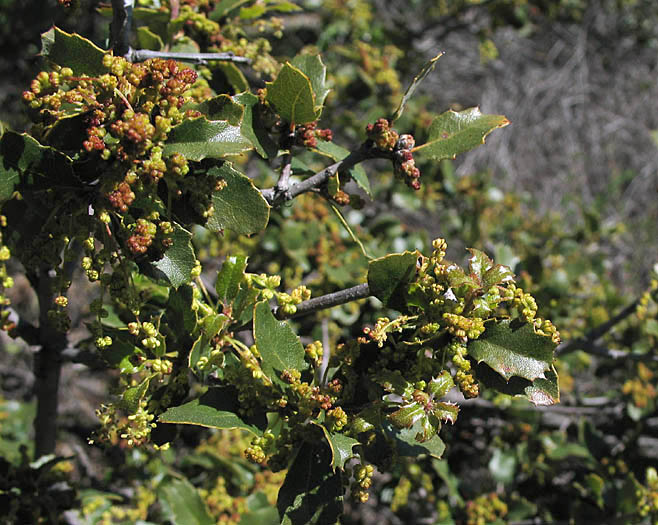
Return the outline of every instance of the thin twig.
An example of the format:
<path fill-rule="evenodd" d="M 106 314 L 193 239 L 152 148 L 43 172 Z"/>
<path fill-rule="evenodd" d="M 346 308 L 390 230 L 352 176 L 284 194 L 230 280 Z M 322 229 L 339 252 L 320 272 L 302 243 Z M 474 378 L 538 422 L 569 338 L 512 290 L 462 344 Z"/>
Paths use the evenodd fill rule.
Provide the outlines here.
<path fill-rule="evenodd" d="M 357 300 L 369 297 L 371 293 L 367 282 L 359 285 L 346 289 L 313 298 L 302 302 L 296 306 L 296 312 L 291 315 L 287 315 L 281 310 L 277 308 L 274 313 L 277 318 L 281 319 L 298 317 Z"/>
<path fill-rule="evenodd" d="M 311 191 L 319 187 L 339 171 L 344 171 L 365 160 L 376 158 L 376 155 L 362 147 L 360 149 L 353 151 L 345 158 L 327 167 L 308 178 L 291 186 L 284 191 L 280 191 L 277 186 L 261 190 L 261 194 L 271 206 L 278 206 L 290 200 L 303 193 Z"/>
<path fill-rule="evenodd" d="M 617 324 L 631 315 L 635 312 L 640 300 L 636 299 L 617 314 L 607 321 L 597 326 L 591 330 L 583 337 L 566 341 L 558 346 L 556 350 L 556 355 L 563 355 L 578 350 L 583 350 L 589 353 L 606 357 L 618 358 L 623 357 L 629 357 L 646 358 L 646 356 L 624 352 L 606 349 L 594 343 L 613 328 Z"/>
<path fill-rule="evenodd" d="M 206 64 L 210 61 L 225 61 L 239 63 L 249 64 L 253 61 L 247 57 L 239 56 L 229 52 L 223 53 L 190 53 L 180 52 L 158 51 L 142 49 L 137 50 L 133 49 L 129 49 L 123 56 L 130 62 L 140 62 L 148 59 L 155 58 L 170 59 L 197 64 Z"/>

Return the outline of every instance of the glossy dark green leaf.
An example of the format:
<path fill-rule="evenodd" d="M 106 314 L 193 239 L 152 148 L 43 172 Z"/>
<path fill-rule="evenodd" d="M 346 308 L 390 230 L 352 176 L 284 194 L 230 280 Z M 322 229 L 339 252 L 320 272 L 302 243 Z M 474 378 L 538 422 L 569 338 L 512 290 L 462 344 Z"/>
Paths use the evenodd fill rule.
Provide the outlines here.
<path fill-rule="evenodd" d="M 297 68 L 287 62 L 281 69 L 276 79 L 272 82 L 267 82 L 267 93 L 266 100 L 272 105 L 283 120 L 294 125 L 303 124 L 315 121 L 320 116 L 316 109 L 312 85 L 308 77 Z"/>
<path fill-rule="evenodd" d="M 183 285 L 176 289 L 171 289 L 169 295 L 166 312 L 167 323 L 170 329 L 175 333 L 180 335 L 191 333 L 195 328 L 197 321 L 197 317 L 196 312 L 192 309 L 193 297 L 194 292 L 192 286 L 188 285 Z"/>
<path fill-rule="evenodd" d="M 446 395 L 455 385 L 454 381 L 450 373 L 446 369 L 442 373 L 435 378 L 432 379 L 428 385 L 428 391 L 435 399 L 439 399 Z"/>
<path fill-rule="evenodd" d="M 350 151 L 332 142 L 320 141 L 317 144 L 316 149 L 321 153 L 329 157 L 336 162 L 340 161 L 347 157 L 350 153 Z M 370 196 L 371 194 L 371 187 L 365 170 L 361 164 L 357 164 L 348 170 L 349 174 L 359 187 L 363 190 Z"/>
<path fill-rule="evenodd" d="M 157 493 L 162 512 L 164 519 L 176 524 L 195 525 L 214 525 L 215 521 L 209 514 L 207 509 L 203 501 L 195 487 L 186 479 L 167 477 L 158 486 Z"/>
<path fill-rule="evenodd" d="M 211 388 L 199 398 L 177 407 L 170 408 L 158 417 L 158 421 L 165 423 L 195 425 L 205 427 L 223 429 L 243 429 L 260 436 L 268 424 L 264 413 L 251 419 L 239 415 L 239 406 L 237 390 L 233 387 L 225 387 Z"/>
<path fill-rule="evenodd" d="M 459 154 L 470 150 L 483 143 L 487 135 L 495 129 L 506 126 L 510 122 L 502 115 L 483 115 L 477 107 L 458 112 L 450 110 L 435 118 L 431 125 L 427 142 L 416 147 L 413 151 L 426 155 L 435 160 L 453 159 Z"/>
<path fill-rule="evenodd" d="M 392 122 L 394 122 L 401 117 L 407 103 L 411 98 L 420 84 L 434 68 L 438 59 L 445 53 L 441 52 L 424 65 L 421 70 L 406 90 L 394 115 L 392 118 Z"/>
<path fill-rule="evenodd" d="M 71 159 L 54 148 L 41 145 L 38 141 L 26 134 L 20 134 L 7 130 L 0 139 L 0 203 L 10 199 L 16 186 L 21 181 L 33 187 L 42 187 L 49 188 L 55 185 L 72 185 L 78 183 L 74 177 Z"/>
<path fill-rule="evenodd" d="M 244 115 L 244 107 L 228 95 L 222 94 L 204 101 L 193 108 L 204 114 L 210 120 L 219 120 L 226 121 L 232 126 L 240 126 Z"/>
<path fill-rule="evenodd" d="M 208 220 L 206 227 L 212 231 L 221 231 L 228 229 L 242 235 L 248 235 L 262 231 L 266 227 L 269 220 L 270 206 L 249 178 L 233 168 L 230 163 L 225 163 L 220 166 L 211 168 L 208 173 L 224 180 L 227 184 L 224 188 L 212 194 L 212 201 L 214 209 L 214 213 Z"/>
<path fill-rule="evenodd" d="M 99 76 L 109 71 L 103 65 L 103 58 L 106 52 L 88 40 L 76 34 L 71 34 L 54 27 L 42 34 L 42 55 L 48 58 L 52 62 L 61 66 L 71 68 L 75 75 Z"/>
<path fill-rule="evenodd" d="M 192 280 L 191 273 L 196 264 L 196 258 L 194 250 L 191 244 L 192 234 L 174 222 L 173 244 L 167 250 L 162 258 L 152 264 L 154 268 L 158 270 L 175 289 L 183 284 L 188 283 Z"/>
<path fill-rule="evenodd" d="M 237 94 L 233 98 L 236 102 L 244 106 L 244 115 L 241 127 L 242 134 L 250 140 L 258 154 L 264 158 L 270 158 L 275 157 L 278 151 L 278 145 L 271 137 L 268 130 L 262 121 L 260 111 L 258 107 L 259 98 L 255 95 L 247 91 L 246 92 Z"/>
<path fill-rule="evenodd" d="M 346 462 L 355 455 L 352 450 L 354 446 L 359 445 L 359 441 L 343 434 L 339 433 L 330 433 L 323 425 L 319 425 L 323 432 L 331 450 L 331 465 L 334 470 L 337 468 L 343 469 Z"/>
<path fill-rule="evenodd" d="M 416 265 L 420 253 L 407 251 L 400 254 L 390 254 L 381 258 L 370 261 L 368 271 L 368 281 L 370 292 L 387 306 L 403 311 L 406 307 L 406 290 L 408 285 L 414 278 L 416 274 Z"/>
<path fill-rule="evenodd" d="M 292 64 L 308 77 L 311 83 L 314 97 L 315 110 L 318 119 L 321 114 L 324 102 L 330 90 L 327 86 L 326 79 L 326 67 L 323 63 L 319 55 L 298 55 L 293 59 Z"/>
<path fill-rule="evenodd" d="M 228 256 L 225 260 L 218 274 L 215 286 L 219 301 L 227 305 L 231 304 L 237 296 L 240 285 L 245 276 L 245 271 L 247 264 L 247 257 L 243 255 L 237 256 Z"/>
<path fill-rule="evenodd" d="M 439 403 L 434 403 L 432 412 L 434 416 L 442 422 L 454 424 L 457 419 L 459 411 L 459 406 L 453 403 L 447 402 L 437 402 Z"/>
<path fill-rule="evenodd" d="M 522 397 L 538 406 L 549 406 L 559 402 L 559 395 L 558 376 L 553 367 L 549 370 L 545 372 L 545 378 L 539 378 L 532 381 L 515 376 L 506 381 L 496 372 L 484 363 L 481 363 L 474 368 L 476 378 L 483 383 L 486 387 L 508 395 Z"/>
<path fill-rule="evenodd" d="M 487 323 L 485 332 L 480 338 L 469 342 L 468 347 L 468 354 L 477 361 L 485 363 L 507 380 L 515 376 L 532 381 L 546 378 L 545 372 L 550 371 L 554 357 L 554 351 L 557 345 L 551 341 L 550 337 L 538 335 L 534 330 L 531 324 L 514 322 L 509 320 L 504 320 L 493 323 Z"/>
<path fill-rule="evenodd" d="M 301 447 L 287 474 L 278 496 L 277 505 L 282 525 L 333 525 L 337 522 L 343 510 L 342 501 L 343 490 L 340 471 L 332 471 L 329 447 L 324 443 L 314 444 L 304 443 Z"/>
<path fill-rule="evenodd" d="M 309 366 L 304 359 L 305 354 L 304 349 L 299 339 L 287 322 L 277 320 L 272 313 L 267 302 L 263 301 L 256 304 L 254 311 L 254 325 L 253 330 L 255 343 L 261 356 L 261 366 L 264 373 L 273 381 L 281 385 L 287 384 L 279 378 L 283 370 L 304 370 Z"/>
<path fill-rule="evenodd" d="M 225 120 L 208 120 L 204 117 L 186 120 L 172 129 L 163 148 L 163 156 L 169 156 L 175 153 L 183 154 L 188 160 L 200 161 L 206 158 L 222 158 L 243 153 L 254 147 L 246 137 L 242 135 L 240 126 L 231 124 Z"/>
<path fill-rule="evenodd" d="M 399 429 L 387 421 L 383 426 L 385 431 L 399 455 L 404 456 L 415 457 L 419 455 L 426 454 L 440 459 L 445 449 L 445 445 L 439 435 L 435 434 L 426 441 L 420 442 L 416 437 L 422 437 L 424 431 L 420 419 L 412 427 Z"/>

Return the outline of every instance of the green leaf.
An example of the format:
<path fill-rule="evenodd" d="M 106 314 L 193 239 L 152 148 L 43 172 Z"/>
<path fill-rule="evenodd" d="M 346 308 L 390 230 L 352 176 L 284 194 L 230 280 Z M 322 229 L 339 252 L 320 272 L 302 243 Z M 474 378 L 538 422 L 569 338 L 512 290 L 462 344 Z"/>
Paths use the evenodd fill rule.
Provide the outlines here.
<path fill-rule="evenodd" d="M 194 486 L 188 480 L 168 477 L 159 484 L 157 491 L 159 501 L 164 519 L 172 523 L 191 525 L 214 525 L 215 521 L 209 514 L 202 499 Z"/>
<path fill-rule="evenodd" d="M 322 111 L 325 99 L 330 90 L 326 85 L 326 67 L 323 63 L 319 55 L 298 55 L 293 59 L 292 64 L 308 77 L 311 83 L 314 97 L 315 108 L 318 118 Z"/>
<path fill-rule="evenodd" d="M 72 159 L 53 148 L 44 146 L 27 134 L 20 134 L 7 130 L 0 139 L 0 203 L 10 199 L 14 191 L 16 185 L 22 181 L 34 188 L 39 187 L 50 188 L 54 185 L 78 185 L 73 173 Z"/>
<path fill-rule="evenodd" d="M 368 282 L 371 294 L 378 298 L 387 306 L 401 311 L 405 311 L 406 305 L 407 285 L 412 281 L 416 274 L 416 266 L 419 256 L 419 252 L 406 252 L 399 254 L 390 254 L 381 258 L 370 261 L 368 271 Z"/>
<path fill-rule="evenodd" d="M 317 425 L 320 426 L 329 444 L 331 452 L 331 463 L 333 471 L 337 468 L 343 469 L 346 462 L 355 455 L 352 451 L 353 447 L 361 443 L 357 440 L 340 433 L 330 433 L 324 425 Z"/>
<path fill-rule="evenodd" d="M 166 309 L 166 320 L 169 327 L 180 339 L 184 334 L 190 334 L 194 329 L 197 323 L 197 314 L 192 308 L 194 289 L 189 285 L 183 285 L 176 289 L 170 289 L 168 301 Z"/>
<path fill-rule="evenodd" d="M 434 160 L 453 159 L 459 154 L 470 150 L 481 144 L 484 144 L 485 137 L 494 129 L 506 126 L 510 122 L 502 115 L 482 115 L 479 108 L 475 107 L 459 112 L 450 110 L 435 118 L 430 127 L 428 141 L 412 150 L 427 155 Z"/>
<path fill-rule="evenodd" d="M 216 21 L 227 15 L 231 11 L 244 4 L 249 2 L 251 0 L 222 0 L 217 3 L 214 10 L 210 13 L 208 17 L 212 20 Z"/>
<path fill-rule="evenodd" d="M 211 388 L 199 398 L 177 407 L 170 408 L 158 417 L 158 421 L 164 423 L 195 425 L 205 427 L 223 429 L 239 429 L 246 430 L 258 436 L 262 435 L 263 431 L 267 426 L 267 420 L 264 413 L 252 418 L 245 418 L 238 415 L 239 405 L 237 389 L 231 386 Z"/>
<path fill-rule="evenodd" d="M 247 257 L 243 255 L 237 256 L 228 256 L 225 260 L 219 273 L 215 285 L 215 289 L 217 292 L 219 301 L 227 305 L 231 304 L 237 296 L 240 285 L 245 276 L 245 271 L 247 264 Z"/>
<path fill-rule="evenodd" d="M 256 304 L 254 310 L 254 340 L 262 359 L 261 367 L 264 373 L 274 382 L 283 386 L 287 384 L 279 378 L 283 370 L 304 370 L 309 366 L 304 359 L 305 354 L 304 349 L 299 339 L 287 322 L 279 321 L 273 315 L 267 302 L 263 301 Z"/>
<path fill-rule="evenodd" d="M 223 73 L 229 85 L 233 88 L 233 92 L 240 93 L 249 90 L 249 83 L 244 74 L 234 62 L 218 62 L 213 66 Z"/>
<path fill-rule="evenodd" d="M 507 395 L 523 397 L 537 406 L 549 406 L 559 402 L 559 390 L 557 373 L 553 367 L 549 370 L 545 372 L 545 378 L 539 378 L 532 381 L 515 376 L 506 381 L 500 375 L 485 364 L 481 363 L 474 369 L 477 379 L 483 383 L 486 387 L 497 391 Z"/>
<path fill-rule="evenodd" d="M 324 141 L 319 141 L 315 149 L 321 153 L 329 157 L 333 160 L 337 162 L 342 160 L 350 154 L 349 150 L 332 142 Z M 369 180 L 365 171 L 365 170 L 361 164 L 357 164 L 348 170 L 349 174 L 359 187 L 371 197 L 371 190 Z"/>
<path fill-rule="evenodd" d="M 270 208 L 267 202 L 249 178 L 233 168 L 230 163 L 225 163 L 220 166 L 211 168 L 207 173 L 224 180 L 227 184 L 223 189 L 212 194 L 212 201 L 214 209 L 214 213 L 208 220 L 206 227 L 212 231 L 221 231 L 228 229 L 242 235 L 248 235 L 262 231 L 266 227 L 269 220 Z"/>
<path fill-rule="evenodd" d="M 242 121 L 241 130 L 242 134 L 250 140 L 258 154 L 264 158 L 271 158 L 276 156 L 278 151 L 278 145 L 271 137 L 262 120 L 258 106 L 259 98 L 248 91 L 234 96 L 233 99 L 240 104 L 244 106 L 244 116 Z"/>
<path fill-rule="evenodd" d="M 139 385 L 126 389 L 122 395 L 120 404 L 122 408 L 131 414 L 134 414 L 138 409 L 141 401 L 144 397 L 148 389 L 152 377 L 146 377 Z"/>
<path fill-rule="evenodd" d="M 408 101 L 413 95 L 420 84 L 433 69 L 437 61 L 445 53 L 441 52 L 424 65 L 422 69 L 414 79 L 405 92 L 396 111 L 393 116 L 391 122 L 395 122 L 399 118 L 400 118 Z"/>
<path fill-rule="evenodd" d="M 109 71 L 103 65 L 103 58 L 106 52 L 88 40 L 76 34 L 71 34 L 54 27 L 42 34 L 42 55 L 59 66 L 71 68 L 75 75 L 99 76 Z"/>
<path fill-rule="evenodd" d="M 219 120 L 226 121 L 232 126 L 240 126 L 244 115 L 244 107 L 228 95 L 222 94 L 204 101 L 193 108 L 201 112 L 210 120 Z"/>
<path fill-rule="evenodd" d="M 494 449 L 492 457 L 489 462 L 488 467 L 493 477 L 497 482 L 504 483 L 511 483 L 514 479 L 516 471 L 517 462 L 515 452 L 512 450 L 504 450 L 498 448 Z"/>
<path fill-rule="evenodd" d="M 151 265 L 162 274 L 175 289 L 183 284 L 188 283 L 192 280 L 191 273 L 196 264 L 196 258 L 194 250 L 191 243 L 192 234 L 174 222 L 174 232 L 172 237 L 173 243 L 167 250 L 162 258 Z"/>
<path fill-rule="evenodd" d="M 244 20 L 256 18 L 262 16 L 266 11 L 266 7 L 263 5 L 253 5 L 249 7 L 244 7 L 240 9 L 239 15 L 241 19 L 246 19 Z"/>
<path fill-rule="evenodd" d="M 412 427 L 400 429 L 386 421 L 383 425 L 384 430 L 400 456 L 406 456 L 415 457 L 422 454 L 426 454 L 440 459 L 445 449 L 445 445 L 441 438 L 436 434 L 426 441 L 420 442 L 416 436 L 423 436 L 424 431 L 422 421 L 418 419 Z"/>
<path fill-rule="evenodd" d="M 551 341 L 550 337 L 538 335 L 531 324 L 504 320 L 494 323 L 489 323 L 480 338 L 469 342 L 468 347 L 468 354 L 479 362 L 484 362 L 497 372 L 507 381 L 516 376 L 532 381 L 539 378 L 546 379 L 545 372 L 550 370 L 554 357 L 554 351 L 557 345 Z"/>
<path fill-rule="evenodd" d="M 138 45 L 140 49 L 147 49 L 152 50 L 159 51 L 164 48 L 164 44 L 160 36 L 153 32 L 147 27 L 143 26 L 137 28 L 137 39 Z"/>
<path fill-rule="evenodd" d="M 266 100 L 273 105 L 277 113 L 281 116 L 283 120 L 293 125 L 309 123 L 315 121 L 319 116 L 316 108 L 311 81 L 305 74 L 288 62 L 283 66 L 275 80 L 267 83 L 267 93 Z"/>
<path fill-rule="evenodd" d="M 329 448 L 323 443 L 313 445 L 305 442 L 299 450 L 295 459 L 288 472 L 279 492 L 277 506 L 281 520 L 281 525 L 329 525 L 337 523 L 342 511 L 342 498 L 343 490 L 340 472 L 332 472 Z"/>
<path fill-rule="evenodd" d="M 277 507 L 271 506 L 257 509 L 252 511 L 248 511 L 241 516 L 239 523 L 239 525 L 279 525 L 280 523 Z"/>
<path fill-rule="evenodd" d="M 172 129 L 163 148 L 163 156 L 169 156 L 175 153 L 183 154 L 188 160 L 200 161 L 206 158 L 220 158 L 243 153 L 253 148 L 251 142 L 241 134 L 240 126 L 232 125 L 227 120 L 208 120 L 204 117 L 186 120 Z"/>

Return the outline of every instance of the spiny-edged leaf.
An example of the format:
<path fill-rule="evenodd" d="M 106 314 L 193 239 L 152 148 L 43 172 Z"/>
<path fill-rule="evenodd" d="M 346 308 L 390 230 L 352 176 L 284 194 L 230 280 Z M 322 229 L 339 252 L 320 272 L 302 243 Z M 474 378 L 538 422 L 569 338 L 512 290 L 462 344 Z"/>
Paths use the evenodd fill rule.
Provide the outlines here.
<path fill-rule="evenodd" d="M 320 114 L 325 100 L 330 90 L 326 85 L 326 67 L 323 63 L 319 55 L 298 55 L 293 59 L 292 64 L 308 77 L 311 83 L 314 97 L 315 107 L 316 113 Z"/>
<path fill-rule="evenodd" d="M 329 157 L 336 162 L 343 160 L 350 154 L 349 150 L 329 141 L 319 141 L 316 147 L 317 151 Z M 349 174 L 359 187 L 371 197 L 371 190 L 368 177 L 362 165 L 358 164 L 351 167 L 348 171 Z"/>
<path fill-rule="evenodd" d="M 422 454 L 426 454 L 440 459 L 445 449 L 445 445 L 441 438 L 436 434 L 426 441 L 421 442 L 416 439 L 418 435 L 422 436 L 424 431 L 422 423 L 419 419 L 412 427 L 399 429 L 389 422 L 384 422 L 383 427 L 385 432 L 400 456 L 406 456 L 415 457 Z"/>
<path fill-rule="evenodd" d="M 244 278 L 247 264 L 247 257 L 242 254 L 237 256 L 228 256 L 225 260 L 219 273 L 215 285 L 215 289 L 218 295 L 218 300 L 227 305 L 233 302 L 238 293 L 240 285 Z"/>
<path fill-rule="evenodd" d="M 218 167 L 212 167 L 207 173 L 223 180 L 227 183 L 224 188 L 212 193 L 212 202 L 214 209 L 214 213 L 208 220 L 206 227 L 212 231 L 221 231 L 228 229 L 242 235 L 248 235 L 262 231 L 266 227 L 269 220 L 270 208 L 267 202 L 249 178 L 233 168 L 230 163 L 225 163 Z"/>
<path fill-rule="evenodd" d="M 496 264 L 488 270 L 485 273 L 482 277 L 482 285 L 485 290 L 489 289 L 491 286 L 512 281 L 514 281 L 514 274 L 510 268 L 501 264 Z"/>
<path fill-rule="evenodd" d="M 395 122 L 401 116 L 408 101 L 413 95 L 420 84 L 433 69 L 437 61 L 445 53 L 441 52 L 424 65 L 422 69 L 414 79 L 405 92 L 397 109 L 392 118 L 392 122 Z"/>
<path fill-rule="evenodd" d="M 194 293 L 191 285 L 183 285 L 177 289 L 170 289 L 166 312 L 166 318 L 169 328 L 180 337 L 184 334 L 188 334 L 192 332 L 197 322 L 196 312 L 192 309 L 193 297 Z"/>
<path fill-rule="evenodd" d="M 72 159 L 53 148 L 44 146 L 32 137 L 26 134 L 20 134 L 7 130 L 0 139 L 0 203 L 10 199 L 17 183 L 23 181 L 33 187 L 59 185 L 76 184 L 72 168 Z"/>
<path fill-rule="evenodd" d="M 343 469 L 346 461 L 355 456 L 354 455 L 352 448 L 361 443 L 357 440 L 340 433 L 330 433 L 324 425 L 318 425 L 321 427 L 326 439 L 328 441 L 331 452 L 331 465 L 334 470 L 337 468 Z"/>
<path fill-rule="evenodd" d="M 272 82 L 267 82 L 267 93 L 266 100 L 273 105 L 277 113 L 281 116 L 283 120 L 294 125 L 308 123 L 317 120 L 319 114 L 316 110 L 311 82 L 308 77 L 297 68 L 287 62 L 281 69 L 276 79 Z"/>
<path fill-rule="evenodd" d="M 368 271 L 368 282 L 371 294 L 378 298 L 387 306 L 402 311 L 406 308 L 406 287 L 413 279 L 416 273 L 416 266 L 419 255 L 417 251 L 412 252 L 406 251 L 404 253 L 392 254 L 370 261 Z"/>
<path fill-rule="evenodd" d="M 486 136 L 495 129 L 506 126 L 510 122 L 502 115 L 482 115 L 479 108 L 475 107 L 459 112 L 450 110 L 435 118 L 431 125 L 427 142 L 418 146 L 412 150 L 428 156 L 434 160 L 453 159 L 459 154 L 470 150 L 483 143 Z"/>
<path fill-rule="evenodd" d="M 448 422 L 454 424 L 457 418 L 459 411 L 459 406 L 453 403 L 447 402 L 440 402 L 433 405 L 433 415 L 443 422 Z"/>
<path fill-rule="evenodd" d="M 241 127 L 242 134 L 250 140 L 259 155 L 264 158 L 271 158 L 276 156 L 278 151 L 278 144 L 273 140 L 261 119 L 261 114 L 258 108 L 259 98 L 255 95 L 249 92 L 245 92 L 234 96 L 233 99 L 238 103 L 244 106 L 244 115 Z"/>
<path fill-rule="evenodd" d="M 146 377 L 138 386 L 131 387 L 124 391 L 120 401 L 121 408 L 133 415 L 138 410 L 140 403 L 147 391 L 152 377 Z"/>
<path fill-rule="evenodd" d="M 159 485 L 157 491 L 158 499 L 164 519 L 171 523 L 191 525 L 214 525 L 215 521 L 209 514 L 207 509 L 203 501 L 195 487 L 186 478 L 180 478 L 166 477 Z"/>
<path fill-rule="evenodd" d="M 42 55 L 59 66 L 71 68 L 74 74 L 79 76 L 83 75 L 96 76 L 102 75 L 108 71 L 103 65 L 103 58 L 106 52 L 88 40 L 76 34 L 70 34 L 54 26 L 48 31 L 42 34 Z"/>
<path fill-rule="evenodd" d="M 537 334 L 531 324 L 508 320 L 487 323 L 485 331 L 478 339 L 468 342 L 468 354 L 477 361 L 485 363 L 507 380 L 515 376 L 533 381 L 539 378 L 546 378 L 545 372 L 550 370 L 554 357 L 554 351 L 557 345 L 548 337 Z"/>
<path fill-rule="evenodd" d="M 558 376 L 553 366 L 545 373 L 545 378 L 538 378 L 533 381 L 529 381 L 520 377 L 512 377 L 509 381 L 505 381 L 501 376 L 484 363 L 480 363 L 474 369 L 476 378 L 483 383 L 485 387 L 492 389 L 507 395 L 523 397 L 537 406 L 548 406 L 559 403 L 559 395 Z"/>
<path fill-rule="evenodd" d="M 428 391 L 435 399 L 439 399 L 446 395 L 455 385 L 454 381 L 450 373 L 445 369 L 440 375 L 432 379 L 428 385 Z"/>
<path fill-rule="evenodd" d="M 389 415 L 389 419 L 399 428 L 411 428 L 420 418 L 425 417 L 425 411 L 424 406 L 417 402 L 413 401 L 400 407 L 399 409 Z"/>
<path fill-rule="evenodd" d="M 187 120 L 172 128 L 167 140 L 163 147 L 163 156 L 169 156 L 175 153 L 183 154 L 188 160 L 200 161 L 206 158 L 220 158 L 243 153 L 253 148 L 251 143 L 241 132 L 240 125 L 231 125 L 227 120 L 207 120 L 204 116 L 199 118 Z"/>
<path fill-rule="evenodd" d="M 493 267 L 494 263 L 488 256 L 487 254 L 477 249 L 472 248 L 468 250 L 471 254 L 468 262 L 470 272 L 476 276 L 481 280 L 486 271 Z"/>
<path fill-rule="evenodd" d="M 222 94 L 204 101 L 193 108 L 201 112 L 210 120 L 221 120 L 226 121 L 232 126 L 239 126 L 242 121 L 244 113 L 244 107 L 228 95 Z"/>
<path fill-rule="evenodd" d="M 238 390 L 231 386 L 225 387 L 211 388 L 199 398 L 177 407 L 170 408 L 158 417 L 158 421 L 164 423 L 185 424 L 222 429 L 241 429 L 246 430 L 258 436 L 262 435 L 263 431 L 267 426 L 267 420 L 264 413 L 250 418 L 239 416 Z"/>
<path fill-rule="evenodd" d="M 279 491 L 277 506 L 282 525 L 334 525 L 343 511 L 342 500 L 343 489 L 340 471 L 333 473 L 329 448 L 323 441 L 315 444 L 304 443 L 298 452 Z"/>
<path fill-rule="evenodd" d="M 167 250 L 162 258 L 151 265 L 163 274 L 167 281 L 175 288 L 191 281 L 191 273 L 196 264 L 196 258 L 194 250 L 191 243 L 192 234 L 174 222 L 174 232 L 172 236 L 173 243 Z"/>
<path fill-rule="evenodd" d="M 308 366 L 304 359 L 305 352 L 299 339 L 287 322 L 277 320 L 272 313 L 266 301 L 261 301 L 255 305 L 254 310 L 253 324 L 254 340 L 261 357 L 261 366 L 264 373 L 273 381 L 281 385 L 287 384 L 279 378 L 283 370 L 305 370 Z"/>

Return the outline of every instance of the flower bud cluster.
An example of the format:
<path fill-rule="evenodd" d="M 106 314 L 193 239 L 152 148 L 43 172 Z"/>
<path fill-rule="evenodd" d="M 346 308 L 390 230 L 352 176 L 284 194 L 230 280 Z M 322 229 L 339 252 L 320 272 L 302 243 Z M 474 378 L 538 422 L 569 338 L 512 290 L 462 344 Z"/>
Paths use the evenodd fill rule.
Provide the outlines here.
<path fill-rule="evenodd" d="M 15 323 L 9 320 L 9 311 L 6 307 L 10 306 L 10 300 L 5 294 L 5 290 L 12 287 L 14 284 L 13 278 L 8 275 L 8 274 L 5 262 L 11 258 L 11 252 L 9 248 L 3 244 L 3 235 L 0 230 L 0 329 L 5 331 L 10 332 L 15 328 Z M 6 220 L 5 216 L 0 215 L 0 226 L 5 227 L 6 225 Z"/>
<path fill-rule="evenodd" d="M 413 136 L 409 134 L 400 135 L 392 128 L 389 120 L 380 117 L 374 124 L 367 124 L 366 131 L 368 139 L 366 145 L 372 148 L 389 153 L 393 164 L 395 175 L 400 178 L 410 187 L 416 190 L 420 189 L 420 170 L 416 167 L 413 155 L 413 149 L 415 145 L 415 140 Z"/>
<path fill-rule="evenodd" d="M 286 315 L 293 315 L 297 312 L 296 305 L 311 298 L 311 291 L 306 286 L 302 285 L 293 290 L 290 294 L 283 292 L 277 292 L 275 293 L 278 305 Z"/>
<path fill-rule="evenodd" d="M 360 463 L 354 467 L 352 472 L 353 476 L 353 480 L 350 488 L 351 492 L 351 496 L 356 502 L 364 503 L 368 501 L 369 497 L 368 489 L 372 486 L 372 480 L 374 472 L 374 467 L 370 464 Z"/>
<path fill-rule="evenodd" d="M 496 493 L 490 493 L 492 494 L 479 496 L 474 500 L 468 501 L 466 504 L 467 525 L 484 525 L 498 521 L 502 521 L 508 512 L 508 507 L 506 503 L 500 499 Z"/>
<path fill-rule="evenodd" d="M 331 129 L 317 129 L 317 121 L 306 124 L 297 126 L 294 133 L 295 141 L 296 145 L 308 148 L 316 148 L 318 140 L 326 141 L 330 142 L 334 138 Z"/>

